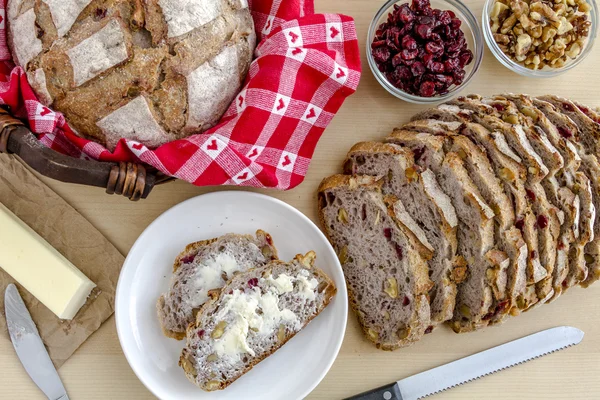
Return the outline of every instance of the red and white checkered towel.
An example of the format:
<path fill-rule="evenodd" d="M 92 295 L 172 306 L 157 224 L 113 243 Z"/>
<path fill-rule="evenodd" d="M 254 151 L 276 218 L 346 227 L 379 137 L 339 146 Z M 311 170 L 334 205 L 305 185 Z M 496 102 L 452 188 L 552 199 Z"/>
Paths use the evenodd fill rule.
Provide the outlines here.
<path fill-rule="evenodd" d="M 106 161 L 142 161 L 164 173 L 200 186 L 211 185 L 236 185 L 290 189 L 301 183 L 305 176 L 319 138 L 341 106 L 345 98 L 355 92 L 361 75 L 361 65 L 354 21 L 348 16 L 333 14 L 314 14 L 313 0 L 253 0 L 250 4 L 259 40 L 256 55 L 244 87 L 217 126 L 201 134 L 174 141 L 152 150 L 134 141 L 121 140 L 113 153 L 97 143 L 78 137 L 69 127 L 62 114 L 52 111 L 38 102 L 21 67 L 13 68 L 7 45 L 4 2 L 0 0 L 0 61 L 0 100 L 0 104 L 9 105 L 17 117 L 28 120 L 31 129 L 45 145 L 57 151 L 76 157 Z"/>

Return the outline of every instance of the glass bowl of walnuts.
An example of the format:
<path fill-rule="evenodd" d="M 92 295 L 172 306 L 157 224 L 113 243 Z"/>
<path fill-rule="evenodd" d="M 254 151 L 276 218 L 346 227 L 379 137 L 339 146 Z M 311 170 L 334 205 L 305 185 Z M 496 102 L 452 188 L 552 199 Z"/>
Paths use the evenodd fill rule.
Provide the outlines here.
<path fill-rule="evenodd" d="M 566 72 L 580 64 L 591 51 L 596 37 L 598 12 L 596 2 L 592 0 L 555 0 L 551 1 L 529 0 L 487 0 L 484 6 L 482 21 L 484 36 L 490 50 L 501 63 L 511 70 L 523 76 L 540 78 L 553 77 Z"/>
<path fill-rule="evenodd" d="M 377 81 L 391 94 L 405 101 L 420 104 L 434 104 L 447 100 L 468 85 L 479 69 L 484 51 L 483 35 L 475 17 L 469 9 L 459 0 L 389 0 L 379 10 L 372 21 L 368 31 L 367 46 L 367 57 L 369 65 Z"/>

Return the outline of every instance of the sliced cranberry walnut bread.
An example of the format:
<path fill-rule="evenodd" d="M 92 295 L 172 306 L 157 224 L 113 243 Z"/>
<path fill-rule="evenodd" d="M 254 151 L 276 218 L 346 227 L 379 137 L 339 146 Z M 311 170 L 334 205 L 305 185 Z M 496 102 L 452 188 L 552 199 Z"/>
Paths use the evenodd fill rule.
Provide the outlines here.
<path fill-rule="evenodd" d="M 429 294 L 431 307 L 431 324 L 434 326 L 452 318 L 456 295 L 456 284 L 462 282 L 467 268 L 456 257 L 457 240 L 456 229 L 458 222 L 455 210 L 450 199 L 441 189 L 433 173 L 428 170 L 421 173 L 421 169 L 415 165 L 412 151 L 395 145 L 375 142 L 363 142 L 355 145 L 348 154 L 344 167 L 346 175 L 368 175 L 382 177 L 383 183 L 382 190 L 384 195 L 393 195 L 399 198 L 408 213 L 424 232 L 427 244 L 431 246 L 433 256 L 429 263 L 430 277 L 434 284 Z"/>
<path fill-rule="evenodd" d="M 324 231 L 337 252 L 348 284 L 348 293 L 351 305 L 367 338 L 379 348 L 386 350 L 392 350 L 409 345 L 421 338 L 430 326 L 430 308 L 427 293 L 433 285 L 428 276 L 427 260 L 431 258 L 431 251 L 418 239 L 416 234 L 396 216 L 405 208 L 396 204 L 398 200 L 390 197 L 386 203 L 381 192 L 382 181 L 370 176 L 359 176 L 335 175 L 324 180 L 319 187 L 319 215 Z M 408 225 L 416 226 L 412 220 Z"/>
<path fill-rule="evenodd" d="M 270 235 L 262 230 L 258 230 L 255 237 L 251 235 L 228 234 L 217 238 L 190 244 L 177 257 L 174 263 L 170 287 L 168 292 L 164 294 L 158 299 L 157 306 L 159 321 L 165 335 L 180 340 L 184 338 L 188 325 L 194 321 L 195 315 L 202 304 L 209 299 L 208 291 L 220 288 L 237 273 L 262 266 L 271 261 L 277 259 L 277 252 Z"/>
<path fill-rule="evenodd" d="M 324 272 L 314 267 L 315 253 L 311 251 L 304 256 L 299 255 L 291 262 L 273 261 L 262 267 L 236 274 L 222 290 L 211 291 L 211 299 L 199 310 L 194 324 L 190 325 L 187 331 L 186 345 L 180 357 L 180 365 L 191 382 L 207 391 L 222 390 L 281 347 L 301 330 L 329 304 L 336 292 L 336 287 Z"/>

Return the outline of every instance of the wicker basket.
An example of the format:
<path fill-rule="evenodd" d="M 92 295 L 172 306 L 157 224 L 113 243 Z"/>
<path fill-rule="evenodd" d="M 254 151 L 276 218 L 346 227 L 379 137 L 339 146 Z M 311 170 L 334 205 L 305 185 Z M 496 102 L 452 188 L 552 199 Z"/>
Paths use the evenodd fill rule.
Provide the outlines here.
<path fill-rule="evenodd" d="M 146 198 L 155 186 L 175 179 L 140 164 L 129 162 L 114 163 L 80 159 L 61 154 L 40 144 L 34 134 L 25 126 L 23 122 L 13 117 L 7 108 L 0 107 L 0 152 L 12 153 L 19 157 L 27 164 L 42 175 L 64 182 L 73 183 L 106 188 L 106 193 L 111 194 L 123 195 L 133 201 Z"/>

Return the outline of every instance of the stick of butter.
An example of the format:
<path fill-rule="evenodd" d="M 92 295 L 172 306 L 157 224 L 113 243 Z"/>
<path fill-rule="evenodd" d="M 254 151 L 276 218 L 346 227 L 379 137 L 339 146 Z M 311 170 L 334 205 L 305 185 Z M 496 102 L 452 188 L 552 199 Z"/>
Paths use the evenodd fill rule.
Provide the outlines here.
<path fill-rule="evenodd" d="M 92 290 L 96 285 L 90 280 L 76 267 L 39 235 L 22 221 L 0 202 L 0 266 L 43 304 L 62 319 L 72 319 L 86 301 Z"/>

